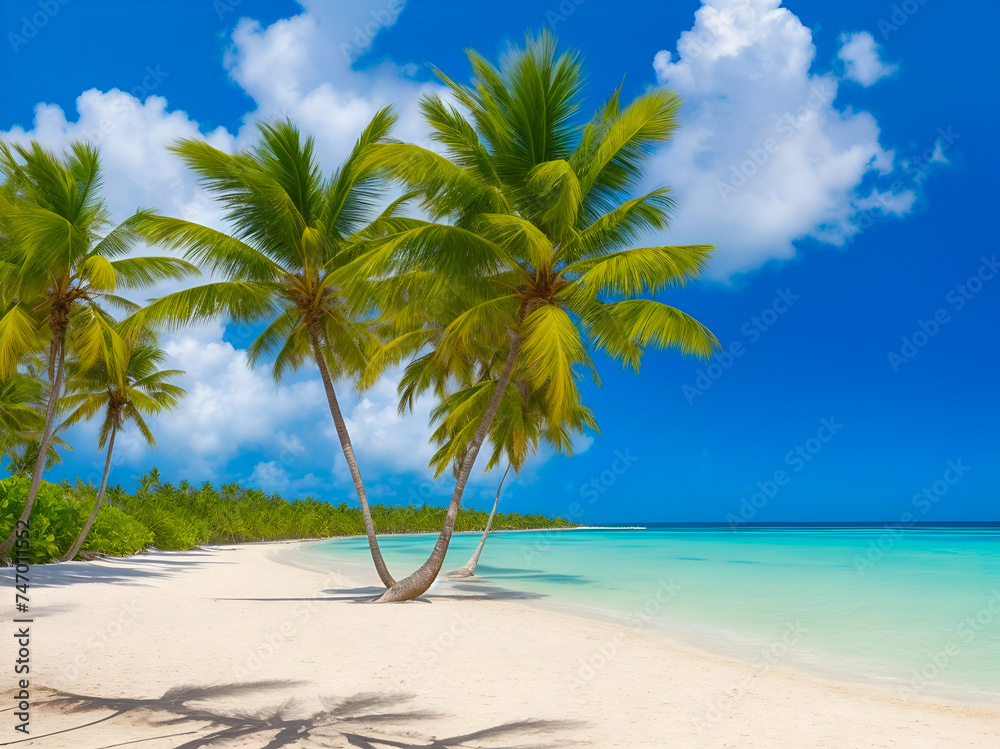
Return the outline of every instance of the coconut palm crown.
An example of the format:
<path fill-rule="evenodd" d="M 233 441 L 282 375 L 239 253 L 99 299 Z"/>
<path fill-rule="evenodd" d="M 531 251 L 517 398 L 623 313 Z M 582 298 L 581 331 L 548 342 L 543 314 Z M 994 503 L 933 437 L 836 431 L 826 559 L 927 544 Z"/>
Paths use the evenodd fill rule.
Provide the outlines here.
<path fill-rule="evenodd" d="M 103 418 L 98 436 L 98 447 L 107 448 L 105 465 L 94 508 L 71 547 L 62 557 L 62 561 L 71 561 L 82 547 L 102 505 L 110 471 L 116 436 L 130 424 L 134 425 L 146 443 L 152 447 L 156 447 L 156 440 L 146 418 L 177 407 L 187 391 L 169 381 L 184 374 L 181 370 L 160 369 L 167 359 L 166 353 L 157 347 L 150 336 L 144 336 L 147 340 L 128 343 L 124 358 L 119 361 L 100 360 L 90 367 L 71 366 L 66 386 L 67 395 L 59 402 L 59 409 L 69 412 L 62 424 L 61 429 L 102 414 Z"/>
<path fill-rule="evenodd" d="M 260 365 L 273 356 L 272 372 L 275 380 L 313 361 L 320 371 L 335 427 L 357 492 L 373 557 L 381 579 L 388 587 L 394 582 L 380 554 L 362 478 L 333 382 L 364 370 L 373 339 L 372 320 L 349 292 L 358 279 L 338 272 L 357 254 L 362 238 L 377 230 L 372 225 L 394 214 L 395 202 L 379 215 L 379 169 L 366 158 L 371 147 L 386 137 L 396 118 L 387 107 L 373 117 L 343 164 L 328 180 L 321 176 L 313 138 L 306 138 L 289 122 L 261 123 L 256 147 L 229 155 L 200 140 L 183 140 L 171 148 L 199 177 L 202 184 L 225 208 L 229 233 L 180 219 L 147 213 L 136 227 L 149 242 L 182 250 L 186 257 L 221 279 L 162 297 L 131 317 L 130 326 L 174 328 L 224 315 L 236 322 L 265 326 L 248 350 L 249 365 Z"/>
<path fill-rule="evenodd" d="M 395 217 L 383 224 L 388 233 L 343 271 L 380 279 L 385 317 L 398 321 L 398 334 L 373 360 L 380 368 L 408 359 L 402 395 L 408 402 L 427 389 L 441 390 L 444 373 L 458 383 L 471 382 L 468 361 L 479 361 L 483 350 L 492 351 L 493 393 L 480 401 L 483 417 L 469 444 L 447 518 L 453 522 L 467 478 L 510 380 L 524 381 L 544 402 L 543 413 L 550 426 L 570 422 L 580 414 L 579 378 L 586 369 L 597 379 L 593 354 L 599 352 L 637 371 L 646 349 L 671 347 L 707 358 L 718 344 L 710 330 L 687 314 L 653 297 L 700 276 L 713 249 L 710 245 L 635 246 L 642 235 L 668 230 L 673 201 L 666 186 L 635 196 L 652 151 L 668 141 L 676 127 L 680 98 L 669 90 L 654 88 L 623 105 L 616 90 L 585 124 L 578 123 L 583 81 L 578 55 L 558 52 L 555 39 L 545 32 L 508 51 L 496 65 L 469 50 L 473 76 L 469 86 L 438 72 L 456 105 L 430 94 L 421 100 L 421 111 L 443 154 L 411 144 L 389 143 L 373 146 L 370 156 L 420 198 L 430 220 Z M 422 592 L 437 573 L 451 535 L 447 524 L 429 561 L 382 600 L 400 600 Z"/>
<path fill-rule="evenodd" d="M 125 344 L 104 304 L 132 310 L 136 306 L 115 293 L 146 288 L 163 281 L 180 279 L 198 272 L 192 264 L 173 257 L 130 257 L 138 242 L 133 217 L 115 226 L 102 195 L 102 173 L 97 149 L 89 144 L 74 142 L 66 155 L 58 156 L 34 141 L 28 145 L 0 143 L 0 176 L 4 181 L 0 191 L 0 378 L 12 374 L 26 356 L 45 350 L 49 387 L 48 400 L 36 464 L 21 521 L 27 522 L 37 496 L 53 436 L 53 423 L 57 400 L 61 395 L 68 346 L 83 363 L 92 363 L 102 356 L 121 357 Z M 16 529 L 0 546 L 0 558 L 7 554 L 15 538 Z"/>

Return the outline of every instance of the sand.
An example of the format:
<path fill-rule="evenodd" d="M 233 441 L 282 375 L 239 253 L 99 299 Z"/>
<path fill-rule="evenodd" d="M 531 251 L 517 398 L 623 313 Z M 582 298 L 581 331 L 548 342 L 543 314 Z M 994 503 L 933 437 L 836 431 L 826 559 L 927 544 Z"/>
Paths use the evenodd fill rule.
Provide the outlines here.
<path fill-rule="evenodd" d="M 766 663 L 754 665 L 686 650 L 640 625 L 618 625 L 544 609 L 504 596 L 481 582 L 440 582 L 426 600 L 382 607 L 361 603 L 377 591 L 374 571 L 360 576 L 352 566 L 324 572 L 309 568 L 296 544 L 242 546 L 37 567 L 31 569 L 30 738 L 17 746 L 86 749 L 102 747 L 426 747 L 799 747 L 1000 747 L 1000 709 L 900 697 L 872 688 L 831 684 Z M 3 665 L 0 745 L 26 737 L 16 731 L 16 675 Z M 8 620 L 3 656 L 10 665 L 17 659 L 16 625 Z M 11 570 L 3 570 L 4 584 L 13 603 Z"/>

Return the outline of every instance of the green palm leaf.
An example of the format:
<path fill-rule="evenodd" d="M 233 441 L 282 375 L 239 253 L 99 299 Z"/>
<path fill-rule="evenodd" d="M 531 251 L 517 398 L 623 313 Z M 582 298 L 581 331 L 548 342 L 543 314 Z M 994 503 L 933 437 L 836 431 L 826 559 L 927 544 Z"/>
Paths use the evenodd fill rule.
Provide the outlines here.
<path fill-rule="evenodd" d="M 573 366 L 587 360 L 587 355 L 577 326 L 567 313 L 556 305 L 548 304 L 540 307 L 529 314 L 524 322 L 522 350 L 528 379 L 534 387 L 540 390 L 544 388 L 550 408 L 550 418 L 554 421 L 562 421 L 578 402 L 577 388 L 574 379 Z"/>
<path fill-rule="evenodd" d="M 567 274 L 581 274 L 571 286 L 569 293 L 579 289 L 593 296 L 601 294 L 630 297 L 646 293 L 655 293 L 666 287 L 677 285 L 681 286 L 701 275 L 714 248 L 709 245 L 687 245 L 687 246 L 635 248 L 602 256 L 588 258 L 569 265 L 564 269 Z"/>

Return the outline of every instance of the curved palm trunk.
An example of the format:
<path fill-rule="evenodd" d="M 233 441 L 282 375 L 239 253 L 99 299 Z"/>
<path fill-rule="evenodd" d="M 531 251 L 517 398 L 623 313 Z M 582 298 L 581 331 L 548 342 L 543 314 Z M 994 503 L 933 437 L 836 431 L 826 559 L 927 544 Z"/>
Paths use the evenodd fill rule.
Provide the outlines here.
<path fill-rule="evenodd" d="M 363 482 L 357 463 L 350 437 L 339 404 L 328 368 L 316 335 L 311 335 L 313 352 L 320 371 L 337 434 L 354 483 L 360 506 L 366 534 L 374 563 L 381 581 L 388 589 L 396 583 L 387 568 L 378 545 L 373 522 Z"/>
<path fill-rule="evenodd" d="M 462 464 L 447 512 L 443 529 L 440 534 L 429 558 L 418 570 L 395 584 L 375 601 L 379 603 L 404 601 L 418 597 L 428 590 L 440 572 L 454 529 L 464 490 L 481 447 L 484 442 L 512 373 L 516 359 L 518 348 L 517 342 L 513 340 L 508 357 L 497 383 L 496 389 L 491 397 L 479 426 Z"/>
<path fill-rule="evenodd" d="M 56 406 L 61 392 L 64 375 L 65 355 L 65 332 L 59 339 L 54 352 L 56 360 L 55 368 L 55 377 L 51 384 L 44 425 L 39 447 L 39 452 L 33 474 L 25 507 L 19 519 L 10 535 L 0 546 L 0 559 L 7 560 L 9 552 L 16 538 L 18 526 L 28 521 L 40 488 L 49 447 L 52 441 Z"/>
<path fill-rule="evenodd" d="M 498 487 L 495 500 L 484 531 L 477 547 L 470 559 L 463 567 L 448 573 L 447 576 L 453 578 L 462 578 L 474 576 L 477 565 L 491 527 L 499 501 L 504 481 L 510 469 L 509 463 Z"/>
<path fill-rule="evenodd" d="M 111 464 L 113 448 L 117 429 L 113 427 L 110 435 L 105 466 L 95 506 L 83 527 L 78 537 L 68 552 L 59 559 L 63 562 L 72 561 L 75 557 L 84 543 L 101 507 L 106 489 Z"/>

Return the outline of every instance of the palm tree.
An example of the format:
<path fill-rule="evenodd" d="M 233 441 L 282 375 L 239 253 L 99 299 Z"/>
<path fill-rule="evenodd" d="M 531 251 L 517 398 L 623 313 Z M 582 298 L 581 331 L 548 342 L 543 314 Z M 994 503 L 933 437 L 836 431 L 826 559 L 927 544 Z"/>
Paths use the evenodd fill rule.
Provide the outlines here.
<path fill-rule="evenodd" d="M 48 399 L 48 384 L 40 377 L 40 361 L 30 357 L 19 369 L 0 381 L 0 432 L 3 436 L 0 442 L 0 460 L 6 459 L 8 472 L 12 475 L 30 477 L 38 457 L 40 445 L 39 436 L 44 425 L 45 405 Z M 52 436 L 45 465 L 45 470 L 62 461 L 56 447 L 72 450 L 71 446 L 58 436 Z"/>
<path fill-rule="evenodd" d="M 260 126 L 260 143 L 253 149 L 232 156 L 199 141 L 185 140 L 171 148 L 199 175 L 204 185 L 226 206 L 231 235 L 179 219 L 148 215 L 138 225 L 148 241 L 184 250 L 187 257 L 227 279 L 165 296 L 134 316 L 135 324 L 176 326 L 226 313 L 235 323 L 270 323 L 248 349 L 249 364 L 254 367 L 276 350 L 272 371 L 275 381 L 311 360 L 318 366 L 337 433 L 356 490 L 374 563 L 385 587 L 395 584 L 379 549 L 363 482 L 333 381 L 363 370 L 372 338 L 368 302 L 354 303 L 346 296 L 353 279 L 333 274 L 357 254 L 358 241 L 371 231 L 378 184 L 378 168 L 366 156 L 371 147 L 387 135 L 396 118 L 387 108 L 377 113 L 362 134 L 348 158 L 330 179 L 324 180 L 317 165 L 312 138 L 304 139 L 290 122 Z M 380 218 L 391 217 L 398 200 Z"/>
<path fill-rule="evenodd" d="M 138 494 L 145 494 L 162 490 L 161 476 L 158 467 L 154 466 L 139 478 L 139 485 Z"/>
<path fill-rule="evenodd" d="M 462 578 L 474 576 L 477 565 L 492 525 L 501 494 L 503 485 L 511 467 L 509 463 L 500 480 L 493 505 L 483 532 L 478 545 L 470 558 L 464 566 L 448 573 L 447 576 L 453 578 Z"/>
<path fill-rule="evenodd" d="M 187 391 L 168 381 L 183 374 L 182 370 L 160 370 L 167 357 L 165 352 L 150 343 L 133 343 L 128 348 L 124 361 L 99 361 L 96 365 L 71 374 L 66 386 L 67 394 L 60 403 L 60 407 L 71 411 L 60 428 L 65 428 L 103 412 L 104 418 L 99 434 L 99 448 L 107 447 L 106 461 L 95 505 L 75 542 L 60 560 L 67 561 L 74 559 L 85 541 L 102 505 L 109 475 L 116 435 L 132 421 L 149 446 L 156 447 L 156 440 L 144 417 L 156 415 L 167 409 L 174 409 Z"/>
<path fill-rule="evenodd" d="M 30 438 L 16 443 L 11 446 L 6 447 L 3 456 L 7 461 L 7 470 L 10 475 L 14 476 L 30 478 L 38 461 L 40 450 L 40 442 L 36 439 Z M 62 457 L 56 448 L 70 450 L 74 449 L 58 436 L 53 436 L 50 442 L 45 460 L 45 471 L 50 470 L 54 466 L 62 462 Z"/>
<path fill-rule="evenodd" d="M 623 107 L 617 90 L 582 129 L 574 124 L 582 91 L 581 66 L 577 54 L 557 54 L 555 39 L 544 33 L 509 51 L 497 66 L 470 50 L 473 84 L 465 86 L 437 73 L 467 115 L 431 94 L 420 101 L 422 112 L 446 156 L 409 144 L 375 145 L 370 155 L 421 198 L 432 220 L 392 219 L 392 233 L 378 240 L 343 272 L 382 278 L 390 315 L 399 314 L 408 326 L 416 308 L 428 315 L 379 360 L 381 366 L 420 353 L 408 366 L 416 383 L 410 397 L 437 385 L 436 373 L 464 367 L 470 351 L 491 349 L 496 378 L 474 386 L 480 421 L 468 441 L 442 531 L 427 562 L 380 597 L 380 601 L 406 600 L 423 594 L 441 570 L 468 477 L 511 379 L 524 381 L 543 396 L 546 422 L 552 426 L 570 419 L 579 405 L 578 368 L 595 370 L 590 351 L 599 351 L 637 371 L 644 349 L 671 347 L 707 358 L 718 344 L 711 332 L 688 315 L 648 296 L 698 277 L 714 248 L 707 245 L 634 247 L 643 232 L 667 228 L 672 202 L 666 187 L 632 198 L 652 149 L 668 140 L 676 126 L 680 98 L 668 90 L 651 89 Z M 439 302 L 444 287 L 456 294 L 446 305 Z"/>
<path fill-rule="evenodd" d="M 503 456 L 507 458 L 507 467 L 500 481 L 492 508 L 479 544 L 467 563 L 463 567 L 448 573 L 448 577 L 468 577 L 473 576 L 490 531 L 505 480 L 511 467 L 519 475 L 528 457 L 537 451 L 540 438 L 563 454 L 573 456 L 572 434 L 582 434 L 585 427 L 600 432 L 590 409 L 580 403 L 568 420 L 562 423 L 550 424 L 546 422 L 544 408 L 545 399 L 531 389 L 526 381 L 511 380 L 489 429 L 488 438 L 492 446 L 492 453 L 484 470 L 488 471 L 500 463 Z M 438 475 L 445 460 L 453 460 L 454 472 L 457 478 L 464 455 L 465 446 L 478 425 L 479 419 L 477 410 L 467 407 L 474 395 L 472 388 L 464 388 L 444 398 L 439 406 L 432 411 L 431 418 L 441 422 L 431 439 L 443 445 L 431 460 L 438 465 Z M 404 386 L 404 392 L 410 388 L 408 381 Z M 411 402 L 407 396 L 405 403 Z"/>
<path fill-rule="evenodd" d="M 76 142 L 64 157 L 58 157 L 38 144 L 8 146 L 0 141 L 0 174 L 5 180 L 0 196 L 0 312 L 0 376 L 9 376 L 26 355 L 45 346 L 49 391 L 37 458 L 25 507 L 19 520 L 27 523 L 39 489 L 52 440 L 56 404 L 62 392 L 68 342 L 84 364 L 94 363 L 100 356 L 120 355 L 125 345 L 100 302 L 105 301 L 128 309 L 132 305 L 114 294 L 115 290 L 145 288 L 164 280 L 177 280 L 198 270 L 186 261 L 167 257 L 125 257 L 136 245 L 137 237 L 132 228 L 134 217 L 112 228 L 109 213 L 100 195 L 102 179 L 98 151 L 92 145 Z M 0 546 L 0 557 L 5 557 L 15 539 L 16 529 Z"/>
<path fill-rule="evenodd" d="M 39 406 L 44 390 L 44 383 L 38 378 L 22 372 L 15 372 L 0 380 L 0 433 L 3 437 L 0 441 L 0 460 L 18 446 L 30 440 L 33 435 L 41 431 L 44 424 L 44 415 Z"/>

